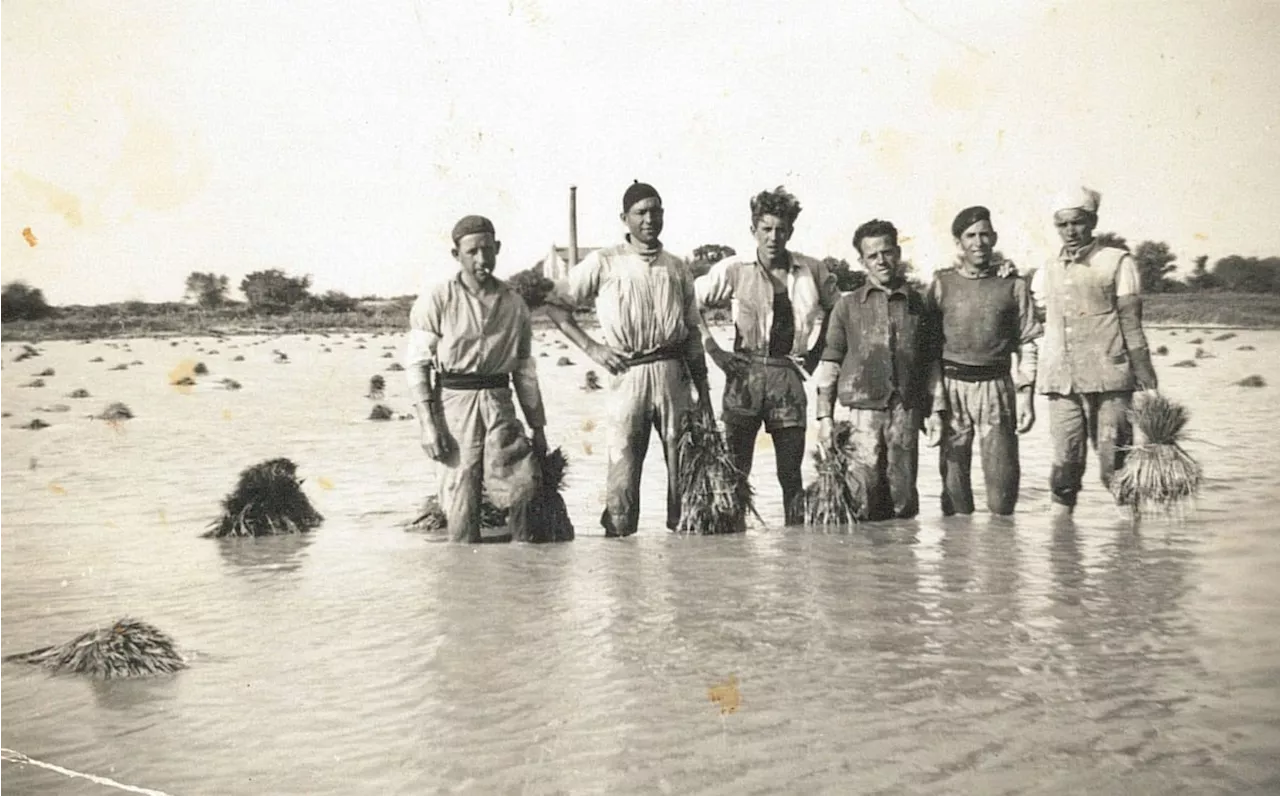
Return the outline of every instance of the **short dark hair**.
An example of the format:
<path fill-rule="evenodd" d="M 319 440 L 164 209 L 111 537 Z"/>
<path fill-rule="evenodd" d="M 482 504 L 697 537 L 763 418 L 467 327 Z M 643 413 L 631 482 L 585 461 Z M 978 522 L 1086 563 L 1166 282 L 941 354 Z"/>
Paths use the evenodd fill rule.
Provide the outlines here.
<path fill-rule="evenodd" d="M 797 199 L 782 186 L 778 186 L 774 191 L 764 191 L 754 196 L 750 202 L 752 226 L 754 227 L 764 215 L 773 215 L 785 221 L 789 227 L 794 227 L 795 222 L 802 209 Z"/>
<path fill-rule="evenodd" d="M 878 219 L 874 219 L 859 226 L 853 235 L 853 246 L 861 257 L 861 243 L 865 238 L 886 237 L 891 238 L 893 247 L 898 247 L 898 232 L 895 226 L 890 222 Z"/>

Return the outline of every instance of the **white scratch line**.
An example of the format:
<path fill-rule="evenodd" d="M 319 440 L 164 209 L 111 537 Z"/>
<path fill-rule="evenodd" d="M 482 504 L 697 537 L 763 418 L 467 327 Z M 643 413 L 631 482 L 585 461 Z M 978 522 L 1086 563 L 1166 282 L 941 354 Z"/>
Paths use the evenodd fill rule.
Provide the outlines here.
<path fill-rule="evenodd" d="M 107 778 L 75 771 L 52 764 L 33 759 L 19 752 L 6 748 L 0 748 L 0 752 L 4 761 L 33 765 L 71 777 L 85 779 L 98 784 L 116 788 L 127 792 L 141 794 L 148 796 L 172 796 L 162 791 L 127 785 Z"/>

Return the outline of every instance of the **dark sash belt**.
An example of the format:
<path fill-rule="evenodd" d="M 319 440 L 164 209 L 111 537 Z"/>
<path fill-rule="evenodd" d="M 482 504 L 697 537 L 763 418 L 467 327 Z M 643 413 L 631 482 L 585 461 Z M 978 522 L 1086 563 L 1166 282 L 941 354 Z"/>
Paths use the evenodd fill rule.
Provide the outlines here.
<path fill-rule="evenodd" d="M 685 355 L 685 346 L 683 342 L 679 344 L 665 346 L 652 352 L 631 357 L 627 361 L 628 365 L 639 365 L 668 360 L 674 360 L 683 359 Z"/>
<path fill-rule="evenodd" d="M 1010 364 L 1006 362 L 992 365 L 969 365 L 942 360 L 943 376 L 952 379 L 968 382 L 986 381 L 1010 376 Z"/>
<path fill-rule="evenodd" d="M 462 390 L 476 390 L 495 389 L 508 387 L 510 382 L 510 374 L 481 374 L 440 372 L 439 377 L 440 386 L 445 389 Z"/>

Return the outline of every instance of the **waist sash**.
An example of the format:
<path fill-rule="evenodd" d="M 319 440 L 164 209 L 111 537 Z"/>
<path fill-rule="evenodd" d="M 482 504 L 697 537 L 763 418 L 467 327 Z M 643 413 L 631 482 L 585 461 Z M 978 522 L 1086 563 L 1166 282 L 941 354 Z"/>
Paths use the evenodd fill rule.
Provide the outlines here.
<path fill-rule="evenodd" d="M 1010 376 L 1010 366 L 1008 362 L 992 365 L 969 365 L 943 360 L 942 365 L 943 375 L 948 378 L 968 382 L 974 382 L 1005 378 Z"/>
<path fill-rule="evenodd" d="M 445 389 L 462 390 L 475 390 L 496 389 L 508 387 L 510 383 L 510 375 L 505 373 L 499 374 L 480 374 L 440 372 L 439 377 L 440 386 Z"/>
<path fill-rule="evenodd" d="M 629 366 L 639 365 L 662 361 L 683 359 L 685 354 L 685 344 L 681 343 L 664 346 L 652 352 L 630 357 L 627 361 Z"/>

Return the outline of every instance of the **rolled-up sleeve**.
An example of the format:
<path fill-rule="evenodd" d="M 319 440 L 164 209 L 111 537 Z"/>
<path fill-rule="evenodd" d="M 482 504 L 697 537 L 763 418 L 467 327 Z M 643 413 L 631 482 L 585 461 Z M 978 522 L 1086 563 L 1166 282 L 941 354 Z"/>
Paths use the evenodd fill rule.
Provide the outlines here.
<path fill-rule="evenodd" d="M 731 300 L 734 295 L 730 269 L 734 266 L 730 259 L 725 259 L 714 264 L 708 272 L 695 280 L 694 285 L 698 306 L 704 308 L 723 304 Z"/>
<path fill-rule="evenodd" d="M 421 294 L 410 311 L 410 327 L 403 362 L 410 394 L 414 403 L 425 403 L 430 397 L 428 370 L 435 362 L 437 348 L 441 335 L 441 316 L 442 304 L 435 289 Z"/>
<path fill-rule="evenodd" d="M 1134 258 L 1127 253 L 1121 259 L 1117 268 L 1115 285 L 1116 289 L 1115 294 L 1117 298 L 1128 296 L 1140 296 L 1141 288 L 1140 278 Z"/>
<path fill-rule="evenodd" d="M 595 300 L 599 292 L 603 263 L 597 253 L 593 252 L 576 265 L 570 268 L 565 278 L 557 281 L 553 290 L 546 298 L 546 303 L 571 312 Z"/>

